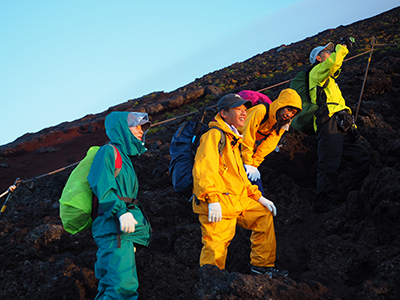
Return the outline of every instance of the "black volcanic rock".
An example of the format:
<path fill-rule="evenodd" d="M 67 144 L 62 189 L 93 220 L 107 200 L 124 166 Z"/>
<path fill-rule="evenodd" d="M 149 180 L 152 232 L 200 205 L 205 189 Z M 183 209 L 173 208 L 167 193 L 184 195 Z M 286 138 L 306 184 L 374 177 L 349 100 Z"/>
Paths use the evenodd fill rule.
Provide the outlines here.
<path fill-rule="evenodd" d="M 0 216 L 0 299 L 65 299 L 95 299 L 97 284 L 93 271 L 97 248 L 89 231 L 73 235 L 64 232 L 58 213 L 58 200 L 72 167 L 52 174 L 48 173 L 81 160 L 90 146 L 104 144 L 107 139 L 104 133 L 104 116 L 113 110 L 148 111 L 154 124 L 146 139 L 148 152 L 133 161 L 140 182 L 139 197 L 151 221 L 155 235 L 148 248 L 137 248 L 136 258 L 140 284 L 139 291 L 141 299 L 347 299 L 355 300 L 377 299 L 400 299 L 400 138 L 399 134 L 400 120 L 398 109 L 400 102 L 400 7 L 372 18 L 327 30 L 298 42 L 264 52 L 245 61 L 208 74 L 171 93 L 156 92 L 115 106 L 104 112 L 22 136 L 14 142 L 0 147 L 0 193 L 4 191 L 19 177 L 23 182 L 12 195 L 5 210 Z M 267 91 L 270 98 L 275 99 L 296 73 L 306 67 L 310 50 L 317 44 L 324 44 L 329 41 L 337 42 L 345 35 L 354 35 L 358 44 L 348 56 L 338 81 L 348 105 L 356 111 L 373 36 L 378 44 L 373 53 L 357 120 L 362 143 L 371 155 L 370 173 L 359 191 L 345 193 L 349 165 L 344 161 L 339 179 L 343 202 L 338 210 L 318 215 L 311 210 L 315 195 L 316 167 L 317 156 L 315 136 L 307 136 L 292 129 L 284 135 L 280 152 L 272 152 L 260 167 L 266 191 L 277 207 L 278 214 L 274 221 L 277 239 L 277 267 L 289 270 L 289 277 L 248 276 L 250 232 L 239 228 L 230 246 L 225 271 L 209 265 L 199 268 L 198 261 L 202 244 L 199 223 L 188 202 L 173 191 L 168 172 L 170 139 L 181 122 L 194 116 L 195 110 L 204 105 L 215 105 L 220 95 L 245 89 L 261 90 L 276 85 Z M 0 199 L 0 205 L 4 203 L 6 196 Z M 186 117 L 171 119 L 179 114 Z"/>

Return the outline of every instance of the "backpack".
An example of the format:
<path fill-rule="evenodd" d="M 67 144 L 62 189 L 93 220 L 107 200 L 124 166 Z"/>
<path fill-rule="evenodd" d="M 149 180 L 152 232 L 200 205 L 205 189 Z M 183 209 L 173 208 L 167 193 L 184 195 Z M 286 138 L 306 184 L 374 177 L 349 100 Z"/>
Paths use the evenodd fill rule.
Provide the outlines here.
<path fill-rule="evenodd" d="M 319 106 L 311 102 L 309 91 L 309 74 L 314 66 L 312 66 L 305 71 L 300 71 L 290 83 L 290 88 L 296 90 L 300 96 L 302 101 L 302 111 L 293 119 L 291 123 L 291 127 L 306 134 L 311 135 L 315 134 L 314 125 L 314 120 L 313 118 Z M 318 90 L 317 95 L 317 99 L 323 90 L 327 85 L 329 81 L 329 78 L 322 87 Z"/>
<path fill-rule="evenodd" d="M 266 103 L 271 104 L 272 102 L 269 98 L 269 97 L 259 92 L 254 91 L 250 90 L 243 90 L 237 93 L 237 95 L 241 96 L 244 100 L 248 100 L 252 102 L 253 106 L 262 103 Z"/>
<path fill-rule="evenodd" d="M 313 121 L 313 117 L 318 107 L 316 104 L 312 103 L 310 98 L 309 91 L 309 73 L 312 68 L 310 68 L 305 71 L 300 71 L 290 83 L 290 88 L 296 90 L 300 96 L 302 101 L 302 111 L 293 119 L 291 123 L 291 127 L 297 130 L 310 135 L 314 134 Z"/>
<path fill-rule="evenodd" d="M 269 97 L 259 92 L 254 91 L 250 90 L 243 90 L 237 93 L 242 99 L 251 101 L 253 106 L 260 104 L 262 104 L 266 106 L 266 114 L 262 120 L 260 124 L 260 125 L 266 122 L 269 116 L 268 114 L 269 110 L 269 106 L 272 102 L 269 98 Z M 263 135 L 265 134 L 260 133 Z"/>
<path fill-rule="evenodd" d="M 60 217 L 62 221 L 64 229 L 69 233 L 74 234 L 89 229 L 92 223 L 97 216 L 98 210 L 98 198 L 93 194 L 87 179 L 93 159 L 100 148 L 99 146 L 92 146 L 87 152 L 86 156 L 81 160 L 77 166 L 71 173 L 64 188 L 60 200 Z M 116 177 L 121 169 L 122 165 L 122 158 L 117 148 L 110 144 L 109 145 L 113 147 L 115 156 L 115 168 L 114 177 Z"/>
<path fill-rule="evenodd" d="M 192 171 L 196 152 L 199 145 L 200 137 L 209 130 L 216 129 L 221 132 L 221 138 L 218 145 L 218 149 L 220 156 L 226 144 L 226 137 L 224 131 L 217 127 L 208 128 L 208 125 L 202 123 L 205 115 L 205 109 L 203 108 L 200 113 L 198 121 L 189 121 L 182 124 L 175 133 L 170 144 L 170 154 L 171 160 L 169 166 L 169 171 L 173 186 L 175 191 L 186 198 L 190 198 L 192 196 L 193 184 L 193 180 Z"/>

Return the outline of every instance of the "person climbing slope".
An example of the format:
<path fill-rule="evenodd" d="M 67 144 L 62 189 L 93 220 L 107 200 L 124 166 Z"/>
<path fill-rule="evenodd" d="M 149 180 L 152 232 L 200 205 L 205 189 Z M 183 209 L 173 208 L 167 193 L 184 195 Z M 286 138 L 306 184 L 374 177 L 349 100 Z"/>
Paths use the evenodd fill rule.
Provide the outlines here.
<path fill-rule="evenodd" d="M 289 130 L 290 122 L 302 109 L 302 105 L 301 98 L 295 90 L 291 89 L 283 89 L 280 93 L 277 99 L 270 104 L 259 104 L 254 106 L 249 109 L 247 118 L 243 126 L 238 129 L 243 135 L 242 158 L 248 177 L 252 184 L 256 184 L 264 196 L 264 190 L 261 179 L 261 175 L 258 169 L 259 165 L 263 162 L 266 156 L 275 150 L 281 138 L 285 131 Z"/>
<path fill-rule="evenodd" d="M 256 185 L 251 184 L 247 177 L 240 154 L 240 146 L 243 140 L 236 127 L 243 127 L 247 114 L 246 110 L 252 104 L 235 94 L 227 94 L 219 100 L 218 105 L 219 112 L 209 124 L 210 129 L 201 136 L 200 143 L 196 153 L 193 171 L 193 190 L 194 196 L 192 202 L 193 211 L 199 215 L 199 221 L 201 225 L 203 246 L 200 257 L 200 266 L 207 264 L 213 264 L 224 270 L 229 245 L 235 234 L 236 225 L 252 230 L 251 238 L 250 269 L 251 274 L 267 274 L 272 277 L 273 273 L 288 275 L 288 271 L 280 271 L 275 268 L 276 250 L 276 242 L 273 219 L 277 212 L 274 203 L 262 196 Z M 218 144 L 221 139 L 221 131 L 210 128 L 215 126 L 220 128 L 226 135 L 226 144 L 220 155 L 218 149 Z"/>
<path fill-rule="evenodd" d="M 344 158 L 351 162 L 351 174 L 348 183 L 348 191 L 359 189 L 363 179 L 369 174 L 369 155 L 365 148 L 361 145 L 358 139 L 360 135 L 357 129 L 350 109 L 346 104 L 339 87 L 335 80 L 339 76 L 343 60 L 348 53 L 353 44 L 352 39 L 349 37 L 342 39 L 342 44 L 337 44 L 336 47 L 331 42 L 324 46 L 315 47 L 310 54 L 310 61 L 313 65 L 309 75 L 309 88 L 311 101 L 319 106 L 315 113 L 314 122 L 314 128 L 316 132 L 318 145 L 317 152 L 318 156 L 316 201 L 313 208 L 317 212 L 325 212 L 336 208 L 339 203 L 343 201 L 339 196 L 337 188 L 337 178 L 341 163 L 341 159 Z"/>
<path fill-rule="evenodd" d="M 117 148 L 122 158 L 122 167 L 118 175 L 114 178 L 114 164 L 115 156 L 113 147 L 105 145 L 100 148 L 93 161 L 88 177 L 90 187 L 99 200 L 98 216 L 92 224 L 92 233 L 98 248 L 95 266 L 95 274 L 99 280 L 98 293 L 95 299 L 138 299 L 137 289 L 139 284 L 137 276 L 135 258 L 135 245 L 147 246 L 151 236 L 151 227 L 149 222 L 145 217 L 139 204 L 133 202 L 138 192 L 138 180 L 131 161 L 129 157 L 143 154 L 146 150 L 144 143 L 144 136 L 151 124 L 146 113 L 130 112 L 112 112 L 105 118 L 105 128 L 111 144 Z"/>

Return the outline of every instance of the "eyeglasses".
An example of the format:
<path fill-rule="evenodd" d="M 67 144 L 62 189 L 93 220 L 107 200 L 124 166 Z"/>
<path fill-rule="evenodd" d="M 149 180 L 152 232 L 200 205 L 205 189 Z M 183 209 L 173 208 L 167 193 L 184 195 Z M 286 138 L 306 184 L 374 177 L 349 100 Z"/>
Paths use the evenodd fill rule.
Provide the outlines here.
<path fill-rule="evenodd" d="M 325 53 L 332 54 L 332 52 L 327 50 L 325 50 L 321 52 L 321 54 Z"/>

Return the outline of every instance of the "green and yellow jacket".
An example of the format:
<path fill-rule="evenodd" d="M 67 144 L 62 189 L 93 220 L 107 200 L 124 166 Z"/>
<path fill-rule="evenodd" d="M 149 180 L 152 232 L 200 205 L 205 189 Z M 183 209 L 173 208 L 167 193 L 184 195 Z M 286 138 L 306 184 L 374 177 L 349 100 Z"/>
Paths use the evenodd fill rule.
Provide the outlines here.
<path fill-rule="evenodd" d="M 319 108 L 316 113 L 314 119 L 319 118 L 323 119 L 323 118 L 327 119 L 333 115 L 333 114 L 342 110 L 348 110 L 351 114 L 351 109 L 346 104 L 338 85 L 334 80 L 339 76 L 343 60 L 348 53 L 348 49 L 342 45 L 337 44 L 335 50 L 325 61 L 314 66 L 310 72 L 309 77 L 309 84 L 310 96 L 312 103 L 317 104 Z M 320 96 L 317 100 L 317 94 L 318 90 L 325 85 L 327 80 L 329 81 Z M 314 121 L 314 129 L 317 130 L 317 125 Z"/>

